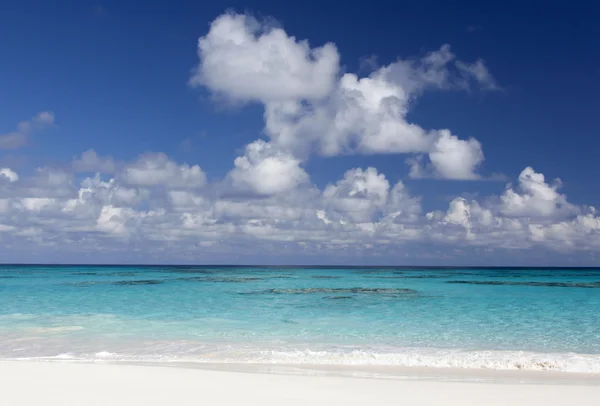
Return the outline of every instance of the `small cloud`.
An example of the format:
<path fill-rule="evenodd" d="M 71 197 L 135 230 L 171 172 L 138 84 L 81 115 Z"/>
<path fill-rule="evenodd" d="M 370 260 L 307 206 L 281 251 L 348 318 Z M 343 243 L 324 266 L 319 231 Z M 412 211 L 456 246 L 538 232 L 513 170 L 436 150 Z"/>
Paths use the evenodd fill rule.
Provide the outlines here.
<path fill-rule="evenodd" d="M 117 163 L 110 157 L 104 157 L 98 156 L 96 152 L 90 149 L 82 153 L 80 157 L 76 157 L 73 161 L 73 169 L 77 172 L 90 172 L 111 173 L 115 173 L 117 169 Z"/>
<path fill-rule="evenodd" d="M 477 82 L 482 90 L 493 91 L 498 91 L 503 89 L 496 83 L 496 81 L 489 71 L 483 60 L 480 59 L 473 63 L 467 63 L 460 61 L 456 61 L 456 67 L 466 80 L 473 80 Z"/>
<path fill-rule="evenodd" d="M 32 133 L 43 129 L 53 125 L 54 123 L 54 113 L 47 111 L 43 111 L 38 114 L 27 121 L 22 121 L 17 124 L 16 130 L 3 134 L 0 133 L 0 149 L 14 149 L 19 148 L 27 144 Z"/>
<path fill-rule="evenodd" d="M 375 71 L 380 68 L 380 66 L 378 62 L 378 59 L 376 55 L 372 55 L 367 57 L 366 56 L 361 58 L 359 63 L 359 67 L 360 71 L 365 72 L 370 72 L 368 73 Z"/>
<path fill-rule="evenodd" d="M 0 168 L 0 181 L 3 177 L 4 178 L 10 182 L 16 182 L 19 178 L 18 174 L 9 168 Z"/>
<path fill-rule="evenodd" d="M 478 192 L 464 192 L 460 194 L 460 196 L 467 200 L 476 200 L 481 197 L 481 194 Z M 453 197 L 448 196 L 448 200 L 451 201 L 455 198 L 455 196 Z"/>
<path fill-rule="evenodd" d="M 481 30 L 481 26 L 475 25 L 468 25 L 466 29 L 467 32 L 470 33 L 472 33 Z"/>
<path fill-rule="evenodd" d="M 487 180 L 494 181 L 504 182 L 509 180 L 508 176 L 504 175 L 506 174 L 498 173 L 492 173 L 487 179 Z"/>

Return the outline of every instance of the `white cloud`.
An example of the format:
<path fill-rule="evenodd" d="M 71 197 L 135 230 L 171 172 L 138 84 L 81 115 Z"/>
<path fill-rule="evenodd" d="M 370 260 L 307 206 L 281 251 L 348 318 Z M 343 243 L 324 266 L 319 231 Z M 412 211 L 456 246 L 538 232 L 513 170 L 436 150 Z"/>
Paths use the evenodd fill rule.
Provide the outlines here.
<path fill-rule="evenodd" d="M 460 61 L 457 61 L 456 66 L 459 70 L 466 78 L 470 77 L 477 82 L 482 89 L 487 90 L 500 90 L 500 88 L 486 66 L 483 60 L 480 59 L 475 62 L 471 64 Z"/>
<path fill-rule="evenodd" d="M 9 181 L 10 182 L 16 182 L 19 178 L 18 174 L 9 168 L 0 168 L 0 180 L 5 179 Z"/>
<path fill-rule="evenodd" d="M 259 250 L 281 256 L 285 250 L 306 255 L 342 256 L 361 255 L 365 258 L 387 252 L 404 252 L 409 258 L 417 246 L 504 249 L 541 247 L 561 252 L 600 250 L 600 218 L 593 208 L 575 206 L 557 192 L 558 184 L 548 185 L 542 175 L 527 167 L 520 176 L 518 184 L 499 196 L 470 200 L 459 197 L 452 200 L 446 211 L 421 212 L 421 198 L 412 196 L 402 182 L 391 185 L 385 175 L 373 168 L 352 168 L 338 181 L 319 189 L 313 185 L 296 161 L 262 140 L 249 145 L 245 156 L 246 160 L 231 172 L 249 193 L 224 196 L 210 191 L 223 185 L 219 182 L 199 188 L 182 188 L 182 179 L 189 180 L 187 173 L 194 167 L 172 161 L 163 154 L 148 155 L 124 165 L 114 178 L 103 179 L 101 175 L 85 178 L 76 187 L 72 174 L 52 168 L 41 168 L 31 176 L 22 176 L 18 182 L 4 183 L 0 200 L 0 223 L 5 237 L 11 238 L 23 247 L 42 247 L 46 244 L 57 244 L 64 250 L 81 250 L 89 252 L 130 252 L 131 246 L 151 256 L 158 247 L 164 255 L 195 255 L 198 260 L 219 251 L 225 258 L 230 254 L 248 255 Z M 135 185 L 127 181 L 125 168 L 150 168 L 152 182 L 142 181 Z M 158 167 L 161 176 L 152 176 Z M 261 165 L 273 158 L 274 164 Z"/>
<path fill-rule="evenodd" d="M 0 149 L 15 149 L 26 145 L 32 133 L 51 125 L 54 123 L 54 116 L 52 112 L 43 111 L 38 114 L 28 121 L 22 121 L 17 124 L 17 130 L 4 134 L 0 134 Z"/>
<path fill-rule="evenodd" d="M 100 157 L 94 150 L 90 149 L 82 153 L 81 156 L 73 160 L 73 167 L 76 172 L 97 172 L 109 174 L 117 172 L 117 163 L 110 157 Z"/>
<path fill-rule="evenodd" d="M 5 188 L 0 188 L 0 195 L 13 197 L 17 195 L 20 197 L 62 197 L 70 195 L 73 191 L 73 174 L 62 169 L 49 167 L 42 167 L 36 169 L 32 175 L 28 176 L 19 176 L 18 182 L 12 182 L 5 184 Z"/>
<path fill-rule="evenodd" d="M 339 181 L 334 185 L 328 185 L 323 192 L 323 198 L 325 203 L 329 210 L 339 213 L 345 218 L 358 222 L 373 222 L 387 202 L 390 185 L 383 174 L 379 174 L 375 168 L 368 168 L 365 170 L 358 168 L 346 172 L 343 179 Z"/>
<path fill-rule="evenodd" d="M 42 211 L 46 209 L 51 209 L 56 206 L 58 202 L 55 198 L 39 197 L 31 197 L 27 198 L 22 198 L 20 201 L 20 206 L 23 210 L 28 211 L 38 212 Z"/>
<path fill-rule="evenodd" d="M 126 219 L 122 215 L 122 209 L 109 206 L 103 207 L 99 216 L 97 220 L 98 229 L 105 232 L 115 234 L 121 234 L 125 233 L 126 229 L 124 224 Z"/>
<path fill-rule="evenodd" d="M 234 187 L 263 195 L 271 195 L 289 191 L 308 181 L 308 175 L 300 166 L 300 161 L 289 154 L 279 150 L 271 144 L 261 140 L 257 140 L 246 146 L 245 154 L 235 159 L 234 163 L 235 167 L 228 175 Z"/>
<path fill-rule="evenodd" d="M 345 173 L 344 177 L 335 184 L 327 185 L 322 194 L 322 204 L 325 209 L 316 212 L 318 218 L 328 225 L 333 219 L 340 224 L 350 224 L 365 225 L 365 223 L 408 223 L 416 221 L 421 211 L 420 199 L 410 196 L 403 183 L 399 182 L 390 189 L 390 184 L 386 177 L 371 167 L 364 170 L 360 168 L 351 169 Z"/>
<path fill-rule="evenodd" d="M 44 111 L 35 116 L 33 120 L 33 125 L 50 125 L 54 123 L 54 115 L 52 112 Z"/>
<path fill-rule="evenodd" d="M 97 220 L 97 230 L 110 234 L 121 235 L 128 233 L 128 224 L 139 216 L 133 209 L 110 206 L 111 205 L 102 207 L 102 208 Z"/>
<path fill-rule="evenodd" d="M 0 214 L 3 214 L 8 212 L 11 208 L 11 200 L 10 200 L 6 198 L 0 198 Z"/>
<path fill-rule="evenodd" d="M 134 207 L 143 201 L 149 199 L 149 193 L 146 189 L 130 188 L 120 184 L 114 179 L 103 181 L 98 175 L 93 178 L 86 178 L 82 180 L 81 185 L 77 193 L 77 197 L 67 200 L 64 207 L 66 211 L 76 210 L 81 207 L 108 205 L 119 207 Z"/>
<path fill-rule="evenodd" d="M 469 202 L 463 198 L 455 198 L 450 203 L 447 211 L 439 223 L 442 225 L 453 225 L 463 227 L 465 232 L 464 239 L 471 240 L 475 239 L 475 235 L 472 228 L 476 228 L 480 225 L 488 227 L 493 225 L 494 220 L 493 215 L 491 212 L 482 208 L 477 201 Z"/>
<path fill-rule="evenodd" d="M 403 183 L 399 181 L 389 192 L 388 197 L 387 205 L 384 211 L 386 218 L 395 223 L 410 223 L 419 221 L 419 217 L 421 216 L 421 198 L 411 196 Z"/>
<path fill-rule="evenodd" d="M 423 178 L 428 177 L 458 180 L 475 180 L 480 178 L 480 175 L 476 173 L 477 168 L 483 162 L 484 157 L 481 145 L 476 139 L 462 140 L 451 134 L 449 130 L 439 130 L 437 139 L 433 144 L 429 152 L 429 162 L 423 166 L 423 158 L 419 157 L 407 160 L 411 167 L 409 176 L 413 178 Z"/>
<path fill-rule="evenodd" d="M 381 74 L 385 77 L 388 82 L 394 83 L 401 87 L 410 95 L 415 95 L 427 89 L 459 89 L 468 88 L 468 84 L 460 74 L 453 68 L 456 63 L 456 56 L 451 51 L 450 45 L 444 43 L 439 50 L 430 52 L 421 58 L 400 59 L 396 62 L 384 67 L 380 70 Z"/>
<path fill-rule="evenodd" d="M 427 130 L 407 120 L 410 103 L 425 90 L 434 89 L 445 90 L 479 88 L 490 90 L 497 88 L 494 79 L 481 59 L 471 64 L 458 60 L 447 44 L 419 58 L 400 59 L 362 78 L 352 73 L 340 74 L 339 57 L 332 43 L 319 48 L 310 48 L 307 41 L 299 41 L 281 29 L 266 25 L 247 15 L 225 14 L 214 20 L 208 34 L 199 39 L 199 64 L 190 81 L 193 86 L 204 86 L 214 94 L 238 101 L 253 100 L 263 102 L 265 109 L 265 131 L 274 146 L 303 160 L 315 152 L 325 156 L 348 154 L 429 154 L 432 170 L 422 172 L 438 178 L 459 179 L 477 179 L 481 177 L 474 172 L 484 159 L 480 144 L 476 139 L 462 140 L 444 130 Z M 417 174 L 419 168 L 415 167 L 412 174 Z"/>
<path fill-rule="evenodd" d="M 197 165 L 178 164 L 168 159 L 167 155 L 160 153 L 142 155 L 136 162 L 126 165 L 119 174 L 119 178 L 128 185 L 148 187 L 155 186 L 167 186 L 171 188 L 198 188 L 204 186 L 206 182 L 206 176 L 200 167 Z"/>
<path fill-rule="evenodd" d="M 469 63 L 457 59 L 449 44 L 443 44 L 439 50 L 433 51 L 419 59 L 400 60 L 386 67 L 386 74 L 389 80 L 399 84 L 411 94 L 430 88 L 447 89 L 471 89 L 475 85 L 478 89 L 489 90 L 500 90 L 495 80 L 482 59 Z"/>
<path fill-rule="evenodd" d="M 0 232 L 6 232 L 13 231 L 16 229 L 13 226 L 9 226 L 1 224 L 0 225 Z"/>
<path fill-rule="evenodd" d="M 307 41 L 298 41 L 293 37 L 288 36 L 281 28 L 276 28 L 260 22 L 248 15 L 229 13 L 222 15 L 212 22 L 209 33 L 198 40 L 198 53 L 200 62 L 189 82 L 192 86 L 205 85 L 214 92 L 233 100 L 246 101 L 254 100 L 268 102 L 295 99 L 318 99 L 326 96 L 332 87 L 338 68 L 339 57 L 335 46 L 329 43 L 321 47 L 311 48 Z"/>
<path fill-rule="evenodd" d="M 559 181 L 553 187 L 547 184 L 543 175 L 528 167 L 521 172 L 516 190 L 509 185 L 504 194 L 496 198 L 491 197 L 480 202 L 459 198 L 453 199 L 446 212 L 429 212 L 426 217 L 429 223 L 430 239 L 454 243 L 462 241 L 471 245 L 504 248 L 520 248 L 545 247 L 560 251 L 587 250 L 600 249 L 600 218 L 593 207 L 576 206 L 567 201 L 567 197 L 557 192 Z"/>
<path fill-rule="evenodd" d="M 315 213 L 318 219 L 320 219 L 324 224 L 329 225 L 327 224 L 332 224 L 332 221 L 328 219 L 326 212 L 323 210 L 317 210 Z"/>
<path fill-rule="evenodd" d="M 184 190 L 169 190 L 168 193 L 168 198 L 175 210 L 189 210 L 194 211 L 198 209 L 198 208 L 202 209 L 207 207 L 205 203 L 207 203 L 206 199 L 192 192 Z"/>
<path fill-rule="evenodd" d="M 276 144 L 294 152 L 300 156 L 306 156 L 312 149 L 323 155 L 330 156 L 359 152 L 367 154 L 382 153 L 406 153 L 427 151 L 432 141 L 425 130 L 418 126 L 405 121 L 408 96 L 402 88 L 386 81 L 382 76 L 377 73 L 370 77 L 359 79 L 355 74 L 346 74 L 342 76 L 335 90 L 328 99 L 308 104 L 296 102 L 271 103 L 265 106 L 266 131 Z"/>
<path fill-rule="evenodd" d="M 447 65 L 454 57 L 446 46 L 439 51 L 429 54 L 420 61 L 399 61 L 379 69 L 368 77 L 362 78 L 350 73 L 341 76 L 335 88 L 327 99 L 302 103 L 295 100 L 267 103 L 265 107 L 266 132 L 277 145 L 295 152 L 298 156 L 305 156 L 313 150 L 327 156 L 354 153 L 370 154 L 387 153 L 429 153 L 435 162 L 436 177 L 453 179 L 462 178 L 473 179 L 477 177 L 473 171 L 483 159 L 482 147 L 476 139 L 460 140 L 446 130 L 430 131 L 406 120 L 410 101 L 424 89 L 433 88 L 460 88 L 464 82 L 453 75 Z M 467 166 L 463 168 L 451 163 L 463 157 Z"/>
<path fill-rule="evenodd" d="M 470 228 L 470 217 L 471 213 L 470 206 L 464 198 L 455 198 L 450 202 L 448 210 L 442 221 L 446 223 L 460 225 L 466 228 Z"/>
<path fill-rule="evenodd" d="M 566 197 L 558 193 L 558 189 L 560 186 L 560 180 L 556 180 L 554 185 L 551 186 L 546 183 L 544 175 L 540 173 L 536 173 L 531 167 L 527 167 L 519 174 L 517 191 L 510 186 L 501 197 L 501 209 L 502 213 L 508 216 L 523 217 L 554 217 L 562 213 L 571 215 L 576 208 L 566 201 Z"/>
<path fill-rule="evenodd" d="M 71 183 L 73 178 L 73 174 L 62 170 L 48 167 L 38 168 L 38 169 L 34 178 L 36 185 L 57 188 L 69 186 Z"/>

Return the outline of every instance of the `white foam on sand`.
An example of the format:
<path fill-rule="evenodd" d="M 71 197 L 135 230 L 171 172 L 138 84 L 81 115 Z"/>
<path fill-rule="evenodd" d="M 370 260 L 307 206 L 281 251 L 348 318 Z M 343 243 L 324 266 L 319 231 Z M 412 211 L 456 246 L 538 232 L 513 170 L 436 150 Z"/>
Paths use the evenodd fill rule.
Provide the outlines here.
<path fill-rule="evenodd" d="M 429 349 L 422 348 L 386 353 L 357 350 L 348 352 L 313 351 L 309 350 L 289 352 L 283 351 L 272 351 L 264 352 L 261 361 L 265 363 L 282 364 L 359 365 L 367 365 L 415 367 L 457 368 L 480 369 L 513 370 L 552 371 L 587 373 L 600 373 L 600 355 L 594 355 L 567 353 L 538 353 L 518 351 L 473 351 Z"/>
<path fill-rule="evenodd" d="M 550 353 L 538 353 L 519 351 L 470 351 L 447 349 L 419 348 L 397 348 L 389 352 L 355 349 L 357 350 L 268 349 L 244 345 L 228 346 L 223 344 L 212 346 L 192 346 L 188 343 L 169 342 L 169 345 L 162 343 L 155 346 L 143 347 L 141 352 L 135 348 L 121 349 L 101 347 L 101 351 L 96 350 L 81 352 L 71 350 L 45 354 L 27 355 L 22 352 L 14 352 L 17 357 L 5 357 L 5 359 L 36 360 L 70 359 L 81 361 L 96 361 L 109 360 L 115 362 L 142 363 L 149 362 L 207 364 L 238 364 L 356 366 L 418 367 L 499 370 L 549 371 L 575 373 L 600 374 L 600 354 Z"/>
<path fill-rule="evenodd" d="M 258 405 L 262 406 L 329 405 L 391 405 L 408 404 L 412 406 L 478 406 L 533 405 L 560 406 L 571 404 L 580 406 L 595 405 L 600 397 L 600 386 L 576 384 L 562 385 L 499 384 L 431 381 L 404 381 L 380 379 L 325 377 L 268 374 L 122 365 L 21 362 L 0 362 L 0 374 L 2 381 L 0 404 L 13 406 L 42 405 L 46 406 L 79 405 L 149 406 L 170 404 L 183 405 Z"/>

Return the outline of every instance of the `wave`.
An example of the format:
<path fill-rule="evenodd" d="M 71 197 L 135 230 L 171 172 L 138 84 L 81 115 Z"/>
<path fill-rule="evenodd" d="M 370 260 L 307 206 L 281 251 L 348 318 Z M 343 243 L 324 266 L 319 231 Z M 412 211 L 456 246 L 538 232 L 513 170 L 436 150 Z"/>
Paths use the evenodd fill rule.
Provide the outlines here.
<path fill-rule="evenodd" d="M 287 364 L 312 364 L 386 366 L 453 368 L 512 370 L 554 371 L 588 373 L 600 373 L 600 355 L 564 354 L 550 354 L 523 352 L 495 351 L 458 351 L 422 349 L 416 351 L 388 353 L 382 353 L 357 350 L 346 353 L 307 350 L 290 352 L 282 351 L 271 351 L 262 361 Z"/>
<path fill-rule="evenodd" d="M 423 348 L 415 349 L 399 349 L 393 352 L 387 352 L 367 350 L 356 350 L 344 351 L 340 350 L 286 349 L 282 350 L 250 348 L 228 346 L 219 349 L 211 348 L 203 348 L 199 352 L 189 348 L 185 350 L 177 345 L 171 345 L 168 352 L 129 353 L 103 350 L 89 353 L 63 352 L 56 355 L 11 358 L 22 360 L 52 360 L 118 362 L 184 362 L 206 364 L 251 364 L 274 365 L 375 366 L 416 367 L 450 368 L 505 370 L 552 371 L 600 374 L 600 354 L 550 353 L 540 353 L 517 351 L 470 351 Z"/>

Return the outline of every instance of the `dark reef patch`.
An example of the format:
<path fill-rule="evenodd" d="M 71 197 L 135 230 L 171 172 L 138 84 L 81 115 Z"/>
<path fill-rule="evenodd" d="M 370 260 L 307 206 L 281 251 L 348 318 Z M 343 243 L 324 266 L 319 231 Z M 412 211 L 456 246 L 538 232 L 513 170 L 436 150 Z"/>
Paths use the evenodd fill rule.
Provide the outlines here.
<path fill-rule="evenodd" d="M 259 277 L 262 279 L 297 279 L 298 277 L 299 276 L 287 275 L 274 275 L 272 276 L 267 275 Z"/>
<path fill-rule="evenodd" d="M 382 276 L 378 276 L 369 275 L 364 277 L 366 278 L 379 279 L 445 279 L 450 277 L 450 275 L 402 275 Z"/>
<path fill-rule="evenodd" d="M 363 288 L 357 287 L 355 288 L 310 288 L 288 289 L 271 289 L 253 292 L 244 292 L 239 294 L 245 295 L 258 294 L 290 294 L 294 295 L 311 294 L 334 294 L 338 295 L 349 294 L 356 294 L 377 295 L 397 297 L 404 296 L 410 296 L 418 294 L 418 291 L 412 289 L 396 288 Z"/>
<path fill-rule="evenodd" d="M 299 323 L 295 321 L 290 319 L 282 319 L 281 322 L 287 324 L 297 324 Z"/>
<path fill-rule="evenodd" d="M 196 274 L 211 274 L 218 273 L 223 271 L 222 269 L 214 268 L 205 268 L 183 267 L 169 267 L 157 270 L 158 272 L 172 273 Z"/>
<path fill-rule="evenodd" d="M 464 281 L 456 280 L 454 281 L 448 281 L 445 283 L 458 284 L 487 285 L 499 286 L 503 285 L 508 286 L 523 286 L 546 287 L 555 287 L 578 288 L 600 288 L 600 282 L 577 283 L 563 282 L 519 282 L 497 281 Z"/>
<path fill-rule="evenodd" d="M 357 270 L 353 270 L 352 273 L 357 274 L 365 274 L 384 273 L 388 273 L 391 271 L 387 269 L 359 269 Z"/>
<path fill-rule="evenodd" d="M 436 274 L 429 274 L 425 275 L 409 275 L 405 276 L 405 278 L 410 279 L 442 279 L 450 277 L 448 276 L 450 275 Z"/>
<path fill-rule="evenodd" d="M 206 282 L 229 283 L 243 283 L 259 281 L 265 278 L 251 277 L 203 277 L 199 276 L 197 277 L 186 277 L 176 278 L 176 280 L 187 281 Z"/>
<path fill-rule="evenodd" d="M 115 276 L 124 277 L 137 276 L 137 273 L 135 272 L 110 272 L 112 273 L 107 273 L 106 276 Z"/>
<path fill-rule="evenodd" d="M 111 283 L 114 285 L 123 286 L 148 285 L 154 285 L 161 284 L 165 281 L 159 280 L 132 280 L 130 281 L 119 281 Z"/>
<path fill-rule="evenodd" d="M 341 276 L 336 276 L 318 275 L 314 275 L 309 277 L 316 279 L 339 279 L 343 277 Z"/>
<path fill-rule="evenodd" d="M 105 282 L 91 281 L 83 281 L 79 282 L 69 282 L 64 285 L 82 287 L 86 287 L 90 286 L 97 285 L 105 284 Z"/>
<path fill-rule="evenodd" d="M 122 277 L 135 276 L 138 274 L 135 272 L 106 272 L 108 273 L 100 272 L 90 272 L 87 271 L 83 272 L 75 272 L 70 275 L 79 276 L 117 276 Z"/>

